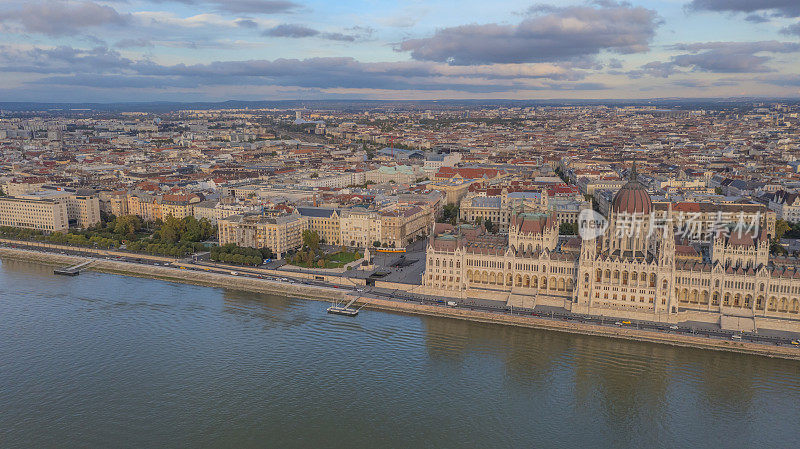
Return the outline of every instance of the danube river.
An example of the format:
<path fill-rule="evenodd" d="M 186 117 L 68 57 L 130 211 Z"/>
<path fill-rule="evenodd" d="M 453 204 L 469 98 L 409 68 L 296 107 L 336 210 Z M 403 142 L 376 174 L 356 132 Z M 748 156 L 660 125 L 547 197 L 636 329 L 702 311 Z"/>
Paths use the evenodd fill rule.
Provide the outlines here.
<path fill-rule="evenodd" d="M 52 267 L 4 259 L 0 268 L 0 447 L 331 447 L 354 448 L 397 447 L 668 447 L 799 447 L 800 439 L 800 363 L 752 356 L 681 348 L 560 333 L 364 310 L 356 319 L 325 314 L 326 303 L 88 272 L 73 278 L 52 275 Z"/>

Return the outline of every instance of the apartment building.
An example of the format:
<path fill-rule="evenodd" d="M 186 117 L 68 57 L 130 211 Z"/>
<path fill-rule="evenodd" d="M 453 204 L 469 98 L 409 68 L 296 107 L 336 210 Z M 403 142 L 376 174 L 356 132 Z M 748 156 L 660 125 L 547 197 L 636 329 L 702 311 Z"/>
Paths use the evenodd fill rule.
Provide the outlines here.
<path fill-rule="evenodd" d="M 403 247 L 412 242 L 419 237 L 426 236 L 433 222 L 433 216 L 426 210 L 418 206 L 412 206 L 410 207 L 400 208 L 390 211 L 382 212 L 380 215 L 381 226 L 380 224 L 381 233 L 379 241 L 383 244 L 394 247 Z"/>
<path fill-rule="evenodd" d="M 781 190 L 772 194 L 767 194 L 768 204 L 769 209 L 775 211 L 778 218 L 791 222 L 800 222 L 800 195 L 798 194 Z"/>
<path fill-rule="evenodd" d="M 366 247 L 372 246 L 373 242 L 377 241 L 381 241 L 382 230 L 381 229 L 382 221 L 378 213 L 364 208 L 358 207 L 342 211 L 340 222 L 341 236 L 340 240 L 343 245 Z"/>
<path fill-rule="evenodd" d="M 218 237 L 220 245 L 233 244 L 245 247 L 260 248 L 268 248 L 274 252 L 280 260 L 286 252 L 301 247 L 302 243 L 302 233 L 307 227 L 307 219 L 299 214 L 291 214 L 269 217 L 258 214 L 237 214 L 218 220 Z"/>
<path fill-rule="evenodd" d="M 333 175 L 306 179 L 299 184 L 306 187 L 315 188 L 325 187 L 328 188 L 341 188 L 353 185 L 358 185 L 366 183 L 366 176 L 364 171 L 355 171 L 353 172 L 345 172 Z"/>
<path fill-rule="evenodd" d="M 459 218 L 464 221 L 475 223 L 479 221 L 484 222 L 490 222 L 498 227 L 498 232 L 507 232 L 510 220 L 514 214 L 525 211 L 530 212 L 539 212 L 547 210 L 548 202 L 548 196 L 546 191 L 539 192 L 527 191 L 517 191 L 509 192 L 506 188 L 493 190 L 500 190 L 489 195 L 485 192 L 469 194 L 460 201 Z"/>
<path fill-rule="evenodd" d="M 408 184 L 412 183 L 417 179 L 421 177 L 425 178 L 425 173 L 420 170 L 418 166 L 402 165 L 398 165 L 394 166 L 382 166 L 377 169 L 367 172 L 365 180 L 374 182 L 378 184 L 392 182 L 399 184 Z"/>
<path fill-rule="evenodd" d="M 43 185 L 37 190 L 16 196 L 0 198 L 3 202 L 3 206 L 0 210 L 0 223 L 5 226 L 11 226 L 51 231 L 63 231 L 71 227 L 87 228 L 100 222 L 100 209 L 99 200 L 93 191 Z"/>
<path fill-rule="evenodd" d="M 232 204 L 226 204 L 213 200 L 208 200 L 192 204 L 192 214 L 197 220 L 205 219 L 213 225 L 217 224 L 218 220 L 226 218 L 233 215 L 256 212 L 261 208 L 252 204 L 242 204 L 238 203 Z"/>
<path fill-rule="evenodd" d="M 12 197 L 0 197 L 0 226 L 8 226 L 32 229 L 50 232 L 68 231 L 69 225 L 66 200 L 57 198 Z"/>
<path fill-rule="evenodd" d="M 330 208 L 308 207 L 298 207 L 297 212 L 307 219 L 308 229 L 317 233 L 321 239 L 325 244 L 336 245 L 340 245 L 342 241 L 341 236 L 340 210 Z"/>

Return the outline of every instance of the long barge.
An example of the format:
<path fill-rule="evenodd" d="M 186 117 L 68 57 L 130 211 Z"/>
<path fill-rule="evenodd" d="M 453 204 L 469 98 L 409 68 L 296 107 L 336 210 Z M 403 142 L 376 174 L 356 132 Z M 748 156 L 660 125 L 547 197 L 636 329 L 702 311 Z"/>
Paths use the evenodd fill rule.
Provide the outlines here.
<path fill-rule="evenodd" d="M 348 316 L 354 317 L 358 314 L 358 310 L 352 308 L 339 306 L 330 306 L 327 310 L 328 313 L 333 314 Z"/>

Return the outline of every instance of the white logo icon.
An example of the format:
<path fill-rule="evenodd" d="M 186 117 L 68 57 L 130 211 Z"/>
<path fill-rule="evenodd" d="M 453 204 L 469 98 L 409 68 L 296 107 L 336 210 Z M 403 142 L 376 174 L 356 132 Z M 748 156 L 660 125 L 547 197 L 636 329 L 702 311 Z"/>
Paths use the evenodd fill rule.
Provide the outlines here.
<path fill-rule="evenodd" d="M 591 209 L 583 209 L 578 216 L 578 230 L 580 237 L 584 240 L 591 240 L 601 236 L 604 234 L 608 227 L 608 221 L 599 213 Z"/>

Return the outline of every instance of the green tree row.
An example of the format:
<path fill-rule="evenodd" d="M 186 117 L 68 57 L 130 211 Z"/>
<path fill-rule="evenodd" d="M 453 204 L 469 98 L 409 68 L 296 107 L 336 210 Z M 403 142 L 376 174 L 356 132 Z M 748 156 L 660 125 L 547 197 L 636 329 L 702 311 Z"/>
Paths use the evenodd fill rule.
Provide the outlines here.
<path fill-rule="evenodd" d="M 241 247 L 234 244 L 228 244 L 220 246 L 212 247 L 210 251 L 210 257 L 212 261 L 242 265 L 258 266 L 263 262 L 264 258 L 272 258 L 275 256 L 269 248 L 256 249 L 254 248 Z"/>

